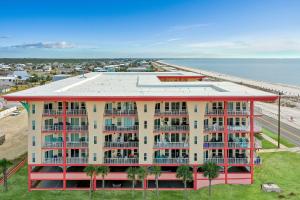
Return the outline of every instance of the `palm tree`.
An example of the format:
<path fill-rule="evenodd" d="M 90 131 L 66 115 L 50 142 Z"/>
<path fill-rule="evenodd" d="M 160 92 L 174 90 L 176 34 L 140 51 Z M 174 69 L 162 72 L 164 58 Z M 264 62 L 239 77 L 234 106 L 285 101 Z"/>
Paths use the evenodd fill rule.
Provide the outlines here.
<path fill-rule="evenodd" d="M 193 176 L 192 171 L 191 171 L 189 166 L 185 165 L 181 165 L 183 166 L 179 166 L 176 171 L 176 177 L 182 179 L 184 185 L 185 193 L 185 197 L 187 200 L 187 182 L 189 182 L 193 180 Z"/>
<path fill-rule="evenodd" d="M 0 160 L 0 167 L 2 170 L 3 177 L 3 181 L 4 191 L 8 191 L 8 182 L 7 184 L 8 174 L 7 175 L 8 168 L 11 164 L 12 166 L 12 163 L 6 159 L 4 158 Z"/>
<path fill-rule="evenodd" d="M 132 197 L 134 200 L 134 190 L 136 182 L 137 177 L 137 173 L 138 171 L 136 167 L 129 167 L 127 170 L 127 178 L 132 181 Z"/>
<path fill-rule="evenodd" d="M 161 167 L 159 166 L 153 166 L 151 167 L 150 168 L 150 173 L 154 175 L 155 177 L 156 193 L 157 197 L 159 197 L 158 183 L 158 179 L 161 174 Z"/>
<path fill-rule="evenodd" d="M 104 189 L 105 185 L 105 179 L 104 181 L 105 176 L 107 176 L 110 171 L 110 168 L 107 166 L 99 166 L 98 168 L 97 166 L 97 171 L 100 175 L 101 173 L 102 179 L 102 189 Z"/>
<path fill-rule="evenodd" d="M 209 180 L 209 196 L 211 196 L 211 184 L 212 180 L 218 177 L 219 175 L 219 168 L 221 168 L 214 163 L 210 162 L 207 162 L 209 163 L 205 163 L 202 167 L 204 172 L 204 177 L 207 177 Z"/>
<path fill-rule="evenodd" d="M 88 176 L 90 176 L 90 186 L 89 199 L 92 199 L 93 185 L 93 178 L 97 170 L 95 166 L 91 165 L 90 165 L 86 167 L 85 166 L 84 171 L 87 175 Z"/>
<path fill-rule="evenodd" d="M 140 167 L 139 169 L 138 167 L 137 175 L 138 173 L 138 178 L 142 183 L 142 188 L 144 188 L 144 179 L 147 177 L 148 173 L 148 168 L 146 167 Z M 145 189 L 143 191 L 143 198 L 144 200 L 146 196 Z"/>

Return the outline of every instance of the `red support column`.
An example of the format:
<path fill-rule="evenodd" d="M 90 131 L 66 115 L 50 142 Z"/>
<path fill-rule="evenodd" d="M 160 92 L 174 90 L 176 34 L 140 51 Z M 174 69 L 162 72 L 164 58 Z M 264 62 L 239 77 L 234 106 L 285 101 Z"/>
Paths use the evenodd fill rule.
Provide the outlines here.
<path fill-rule="evenodd" d="M 66 145 L 67 133 L 66 120 L 67 122 L 66 106 L 66 102 L 63 102 L 63 190 L 66 190 L 66 172 L 67 164 L 66 166 L 67 162 L 67 152 Z"/>
<path fill-rule="evenodd" d="M 225 101 L 224 102 L 224 164 L 225 180 L 225 184 L 227 184 L 228 180 L 228 127 L 227 123 L 228 115 L 227 103 L 229 102 Z"/>
<path fill-rule="evenodd" d="M 194 184 L 193 187 L 194 185 L 194 190 L 197 190 L 197 166 L 194 166 L 193 170 L 194 176 Z"/>
<path fill-rule="evenodd" d="M 251 183 L 255 182 L 253 181 L 254 169 L 254 102 L 252 99 L 250 102 L 250 162 L 251 178 Z"/>
<path fill-rule="evenodd" d="M 94 176 L 93 183 L 93 189 L 95 192 L 96 188 L 96 176 Z"/>
<path fill-rule="evenodd" d="M 147 185 L 147 178 L 145 178 L 144 181 L 144 188 L 142 189 L 146 190 L 148 186 Z"/>
<path fill-rule="evenodd" d="M 28 190 L 30 193 L 31 189 L 31 167 L 28 163 Z"/>

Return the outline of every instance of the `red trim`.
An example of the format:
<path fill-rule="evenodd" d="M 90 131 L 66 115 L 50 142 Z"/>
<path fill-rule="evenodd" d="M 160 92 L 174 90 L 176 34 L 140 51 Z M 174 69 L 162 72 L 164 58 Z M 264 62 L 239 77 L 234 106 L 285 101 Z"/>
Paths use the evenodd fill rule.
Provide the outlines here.
<path fill-rule="evenodd" d="M 251 174 L 251 184 L 253 184 L 254 167 L 254 154 L 253 156 L 255 148 L 254 147 L 254 102 L 252 101 L 250 101 L 250 162 L 251 168 L 250 166 Z"/>
<path fill-rule="evenodd" d="M 227 156 L 228 152 L 228 126 L 227 121 L 228 117 L 227 106 L 227 101 L 224 101 L 224 162 L 225 178 L 225 184 L 227 184 L 228 176 L 228 154 Z"/>
<path fill-rule="evenodd" d="M 274 101 L 279 98 L 277 95 L 271 96 L 256 96 L 258 97 L 251 96 L 245 97 L 247 96 L 185 96 L 187 97 L 181 96 L 126 96 L 10 96 L 6 95 L 2 97 L 8 101 L 129 101 L 127 100 L 134 101 L 152 101 L 156 100 L 165 101 L 251 101 L 249 100 L 256 101 Z"/>
<path fill-rule="evenodd" d="M 63 102 L 63 166 L 64 164 L 63 171 L 63 189 L 66 190 L 66 172 L 67 168 L 66 165 L 67 161 L 66 160 L 67 154 L 66 141 L 67 137 L 67 133 L 66 128 L 67 130 L 66 123 L 67 121 L 66 106 L 67 105 L 66 102 Z"/>

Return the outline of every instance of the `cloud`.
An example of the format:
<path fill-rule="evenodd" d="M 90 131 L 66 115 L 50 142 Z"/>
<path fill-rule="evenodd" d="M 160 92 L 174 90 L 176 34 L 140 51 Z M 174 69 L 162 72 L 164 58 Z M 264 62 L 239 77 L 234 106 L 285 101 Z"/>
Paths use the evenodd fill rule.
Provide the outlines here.
<path fill-rule="evenodd" d="M 175 41 L 182 40 L 182 38 L 171 38 L 167 40 L 167 42 L 171 42 Z"/>
<path fill-rule="evenodd" d="M 6 39 L 10 37 L 4 35 L 0 35 L 0 39 Z"/>
<path fill-rule="evenodd" d="M 65 42 L 66 41 L 63 41 L 59 42 L 45 42 L 29 43 L 18 45 L 14 45 L 9 47 L 16 48 L 39 48 L 56 49 L 65 49 L 72 48 L 76 47 L 71 43 Z"/>

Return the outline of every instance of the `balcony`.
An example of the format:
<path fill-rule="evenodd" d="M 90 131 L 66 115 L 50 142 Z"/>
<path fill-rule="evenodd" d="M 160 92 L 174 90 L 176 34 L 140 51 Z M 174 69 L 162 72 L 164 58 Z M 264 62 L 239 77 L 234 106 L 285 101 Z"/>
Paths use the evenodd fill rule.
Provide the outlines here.
<path fill-rule="evenodd" d="M 158 164 L 188 164 L 189 162 L 189 158 L 177 157 L 179 158 L 155 158 L 153 159 L 153 163 Z"/>
<path fill-rule="evenodd" d="M 249 142 L 245 141 L 241 141 L 243 142 L 228 142 L 228 147 L 231 148 L 249 148 Z"/>
<path fill-rule="evenodd" d="M 88 125 L 68 125 L 66 126 L 67 130 L 68 131 L 87 131 L 88 129 Z"/>
<path fill-rule="evenodd" d="M 138 158 L 104 158 L 104 163 L 109 164 L 137 164 L 138 162 Z"/>
<path fill-rule="evenodd" d="M 222 142 L 204 142 L 203 144 L 203 148 L 224 148 L 224 143 Z"/>
<path fill-rule="evenodd" d="M 68 157 L 67 159 L 67 163 L 70 164 L 84 164 L 88 163 L 88 157 Z"/>
<path fill-rule="evenodd" d="M 224 131 L 224 126 L 216 125 L 205 125 L 204 127 L 204 131 L 207 132 L 213 132 Z"/>
<path fill-rule="evenodd" d="M 119 126 L 111 125 L 109 126 L 104 126 L 104 130 L 107 131 L 137 131 L 139 126 L 135 125 L 136 126 Z"/>
<path fill-rule="evenodd" d="M 189 131 L 189 125 L 161 125 L 163 126 L 159 125 L 155 125 L 154 127 L 154 131 L 160 131 L 164 132 L 169 131 Z"/>
<path fill-rule="evenodd" d="M 114 115 L 119 116 L 126 116 L 135 115 L 137 114 L 137 110 L 120 110 L 115 109 L 111 110 L 105 110 L 104 113 L 105 116 L 110 116 Z"/>
<path fill-rule="evenodd" d="M 233 110 L 229 109 L 228 111 L 227 109 L 227 114 L 230 116 L 245 116 L 250 115 L 250 111 L 248 110 Z M 205 115 L 222 116 L 223 116 L 225 112 L 224 109 L 212 109 L 207 111 L 206 110 Z"/>
<path fill-rule="evenodd" d="M 76 142 L 67 142 L 67 148 L 88 148 L 88 142 L 86 141 L 80 141 Z"/>
<path fill-rule="evenodd" d="M 54 157 L 50 158 L 44 158 L 43 163 L 44 164 L 62 164 L 63 162 L 63 158 L 61 157 Z"/>
<path fill-rule="evenodd" d="M 208 163 L 209 162 L 217 164 L 224 164 L 224 158 L 219 158 L 215 157 L 217 158 L 204 158 L 204 163 Z"/>
<path fill-rule="evenodd" d="M 187 148 L 189 147 L 189 143 L 185 142 L 157 142 L 154 144 L 154 148 Z"/>
<path fill-rule="evenodd" d="M 42 127 L 42 131 L 47 132 L 53 132 L 62 131 L 63 129 L 63 125 L 46 125 Z"/>
<path fill-rule="evenodd" d="M 228 158 L 228 163 L 231 164 L 249 164 L 248 159 L 249 158 Z"/>
<path fill-rule="evenodd" d="M 186 115 L 188 114 L 187 110 L 176 110 L 162 111 L 158 109 L 159 110 L 155 110 L 155 116 L 175 116 Z"/>
<path fill-rule="evenodd" d="M 44 148 L 62 148 L 63 146 L 63 142 L 62 141 L 60 142 L 44 142 L 42 146 Z"/>
<path fill-rule="evenodd" d="M 104 147 L 109 148 L 137 148 L 139 144 L 139 142 L 105 142 L 104 145 Z"/>
<path fill-rule="evenodd" d="M 69 115 L 75 116 L 78 115 L 83 115 L 81 116 L 87 115 L 87 113 L 86 109 L 69 109 L 71 110 L 66 110 L 66 114 Z"/>
<path fill-rule="evenodd" d="M 43 112 L 43 114 L 41 115 L 46 116 L 55 116 L 62 115 L 63 114 L 63 110 L 61 109 L 44 109 Z"/>

